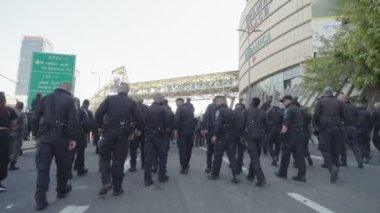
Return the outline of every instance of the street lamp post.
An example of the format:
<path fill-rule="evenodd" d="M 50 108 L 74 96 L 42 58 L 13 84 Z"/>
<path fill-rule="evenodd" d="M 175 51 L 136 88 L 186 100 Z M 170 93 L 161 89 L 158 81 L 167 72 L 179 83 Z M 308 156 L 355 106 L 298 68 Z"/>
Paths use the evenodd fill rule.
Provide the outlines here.
<path fill-rule="evenodd" d="M 92 71 L 90 73 L 94 74 L 98 76 L 98 94 L 100 91 L 100 74 Z"/>
<path fill-rule="evenodd" d="M 251 98 L 251 66 L 250 62 L 251 60 L 251 56 L 248 60 L 248 94 L 247 92 L 248 99 L 248 103 L 250 102 Z M 250 47 L 250 34 L 252 33 L 263 32 L 260 30 L 255 30 L 250 33 L 248 30 L 242 29 L 237 29 L 237 31 L 242 32 L 247 34 L 248 48 Z"/>

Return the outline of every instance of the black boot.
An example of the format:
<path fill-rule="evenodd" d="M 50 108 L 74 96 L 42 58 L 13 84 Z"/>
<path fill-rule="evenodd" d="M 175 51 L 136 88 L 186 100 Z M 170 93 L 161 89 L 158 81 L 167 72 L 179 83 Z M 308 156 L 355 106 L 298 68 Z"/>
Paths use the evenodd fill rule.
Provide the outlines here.
<path fill-rule="evenodd" d="M 79 177 L 87 175 L 88 171 L 88 169 L 81 169 L 77 170 L 77 176 L 79 176 Z"/>
<path fill-rule="evenodd" d="M 57 197 L 57 199 L 62 199 L 66 197 L 72 190 L 72 186 L 69 184 L 68 184 L 63 191 L 58 192 Z"/>
<path fill-rule="evenodd" d="M 38 211 L 42 211 L 43 210 L 48 206 L 48 202 L 45 200 L 46 201 L 41 201 L 36 203 L 36 210 Z"/>
<path fill-rule="evenodd" d="M 9 170 L 14 171 L 14 170 L 18 170 L 19 168 L 15 166 L 16 162 L 11 162 L 9 168 Z"/>
<path fill-rule="evenodd" d="M 108 184 L 104 184 L 100 190 L 98 194 L 98 195 L 103 196 L 101 195 L 106 195 L 111 188 L 112 190 L 112 186 L 111 183 L 106 183 Z"/>

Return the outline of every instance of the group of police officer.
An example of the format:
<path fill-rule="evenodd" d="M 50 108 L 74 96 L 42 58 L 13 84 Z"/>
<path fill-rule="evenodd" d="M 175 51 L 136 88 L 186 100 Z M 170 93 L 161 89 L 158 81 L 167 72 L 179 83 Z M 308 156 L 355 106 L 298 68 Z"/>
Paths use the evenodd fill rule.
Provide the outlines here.
<path fill-rule="evenodd" d="M 103 197 L 112 189 L 114 197 L 123 194 L 124 164 L 130 147 L 131 150 L 131 173 L 136 171 L 137 146 L 142 148 L 142 167 L 144 171 L 144 180 L 147 187 L 153 184 L 152 173 L 158 172 L 158 181 L 163 183 L 169 180 L 167 173 L 167 158 L 171 139 L 176 139 L 179 151 L 180 173 L 184 175 L 189 173 L 191 156 L 194 143 L 193 136 L 197 123 L 194 117 L 194 107 L 189 100 L 176 99 L 177 110 L 174 114 L 161 94 L 154 94 L 151 106 L 144 105 L 142 101 L 135 102 L 128 95 L 129 89 L 128 84 L 121 83 L 118 89 L 118 94 L 109 96 L 102 102 L 94 115 L 88 108 L 89 104 L 87 100 L 79 108 L 79 101 L 70 94 L 71 88 L 70 83 L 63 83 L 57 90 L 41 99 L 33 115 L 32 121 L 33 133 L 38 140 L 36 162 L 38 173 L 35 197 L 37 210 L 44 210 L 48 204 L 46 195 L 49 185 L 49 174 L 50 166 L 53 156 L 57 165 L 57 198 L 64 198 L 70 193 L 72 188 L 68 181 L 72 176 L 72 164 L 80 177 L 88 172 L 84 163 L 84 152 L 90 131 L 102 136 L 97 145 L 102 185 L 98 194 Z M 281 108 L 270 101 L 265 103 L 260 107 L 260 98 L 253 98 L 248 108 L 240 101 L 233 110 L 227 107 L 226 96 L 216 96 L 213 101 L 207 108 L 201 123 L 202 133 L 207 142 L 207 151 L 206 172 L 211 180 L 218 180 L 224 152 L 226 152 L 229 160 L 229 166 L 232 172 L 232 182 L 238 183 L 242 172 L 244 151 L 247 150 L 250 158 L 249 170 L 247 180 L 252 181 L 257 180 L 256 185 L 261 188 L 266 182 L 260 161 L 261 152 L 267 150 L 272 158 L 272 165 L 276 166 L 280 158 L 280 165 L 276 176 L 285 179 L 292 154 L 299 172 L 292 180 L 306 182 L 306 171 L 305 158 L 312 164 L 307 144 L 311 136 L 309 128 L 311 121 L 311 114 L 302 109 L 296 99 L 286 94 L 281 100 L 285 108 Z M 320 146 L 325 161 L 324 166 L 329 169 L 331 182 L 335 182 L 338 176 L 339 166 L 346 166 L 346 151 L 340 151 L 349 143 L 357 158 L 360 169 L 369 159 L 369 141 L 370 127 L 360 126 L 366 123 L 358 118 L 363 112 L 359 109 L 353 109 L 345 96 L 338 100 L 334 97 L 332 89 L 327 88 L 317 104 L 313 119 L 319 131 Z M 368 116 L 370 125 L 375 124 L 374 144 L 379 150 L 380 144 L 380 106 L 378 103 L 373 116 Z M 362 128 L 367 128 L 365 142 Z M 357 128 L 357 134 L 352 132 Z"/>

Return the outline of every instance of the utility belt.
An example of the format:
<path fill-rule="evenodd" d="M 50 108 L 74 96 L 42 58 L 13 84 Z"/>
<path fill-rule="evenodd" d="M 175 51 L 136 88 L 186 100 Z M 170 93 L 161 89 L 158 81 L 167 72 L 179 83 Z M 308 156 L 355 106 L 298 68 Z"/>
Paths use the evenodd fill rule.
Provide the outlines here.
<path fill-rule="evenodd" d="M 45 123 L 40 124 L 39 131 L 37 136 L 40 136 L 46 134 L 50 132 L 54 132 L 58 137 L 62 137 L 66 138 L 69 137 L 69 133 L 68 126 L 64 123 L 57 122 L 57 124 L 56 125 L 52 125 Z"/>
<path fill-rule="evenodd" d="M 150 128 L 146 130 L 146 134 L 147 142 L 151 142 L 154 138 L 158 138 L 163 139 L 167 138 L 169 135 L 169 130 L 166 130 L 162 128 L 158 127 L 159 128 Z"/>
<path fill-rule="evenodd" d="M 120 126 L 123 133 L 127 135 L 129 135 L 135 131 L 136 130 L 136 126 L 135 123 L 126 121 L 124 122 L 120 122 Z"/>

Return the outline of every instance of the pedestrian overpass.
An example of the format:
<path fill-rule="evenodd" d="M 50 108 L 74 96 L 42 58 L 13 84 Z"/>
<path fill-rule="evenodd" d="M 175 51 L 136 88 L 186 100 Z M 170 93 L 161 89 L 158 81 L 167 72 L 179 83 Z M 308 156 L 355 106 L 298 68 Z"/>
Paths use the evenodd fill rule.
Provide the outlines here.
<path fill-rule="evenodd" d="M 153 94 L 158 92 L 162 94 L 170 101 L 172 101 L 179 97 L 190 97 L 193 101 L 204 100 L 211 100 L 216 95 L 226 95 L 231 101 L 232 106 L 236 97 L 237 98 L 239 94 L 238 82 L 239 76 L 239 71 L 229 71 L 227 72 L 221 72 L 198 75 L 173 78 L 140 82 L 129 83 L 130 89 L 129 97 L 136 98 L 142 98 L 148 101 L 152 100 Z M 90 99 L 91 105 L 91 109 L 95 110 L 106 97 L 112 94 L 112 80 L 105 85 Z"/>

